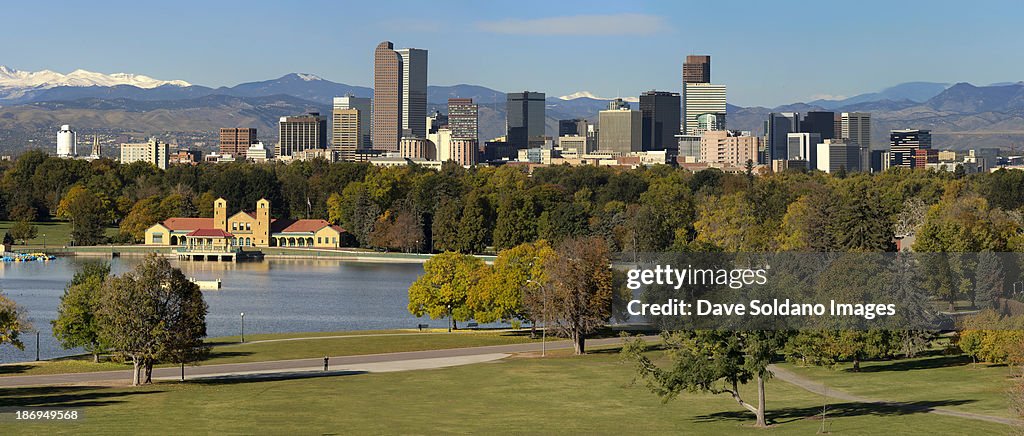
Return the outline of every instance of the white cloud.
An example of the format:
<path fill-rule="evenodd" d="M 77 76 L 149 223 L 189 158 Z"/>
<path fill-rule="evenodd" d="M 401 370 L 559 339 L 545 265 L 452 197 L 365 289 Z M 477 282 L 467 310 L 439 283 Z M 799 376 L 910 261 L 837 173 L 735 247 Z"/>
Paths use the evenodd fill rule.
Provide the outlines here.
<path fill-rule="evenodd" d="M 494 33 L 524 35 L 581 35 L 585 36 L 604 35 L 649 35 L 659 33 L 670 29 L 664 19 L 659 16 L 631 13 L 608 15 L 584 15 L 530 19 L 510 19 L 494 21 L 483 21 L 475 23 L 475 27 L 480 30 Z"/>

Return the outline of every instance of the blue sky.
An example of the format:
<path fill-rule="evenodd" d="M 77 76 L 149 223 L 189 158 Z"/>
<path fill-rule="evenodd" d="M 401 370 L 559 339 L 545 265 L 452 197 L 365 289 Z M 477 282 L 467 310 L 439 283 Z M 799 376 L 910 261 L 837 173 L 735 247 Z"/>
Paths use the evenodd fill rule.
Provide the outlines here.
<path fill-rule="evenodd" d="M 359 85 L 372 84 L 372 51 L 385 38 L 400 47 L 428 48 L 430 84 L 473 83 L 505 91 L 533 89 L 554 96 L 585 90 L 600 96 L 634 96 L 647 89 L 679 90 L 681 62 L 687 53 L 712 54 L 714 82 L 728 84 L 730 103 L 744 106 L 781 104 L 827 96 L 850 96 L 909 81 L 988 83 L 1024 80 L 1024 56 L 1020 56 L 1020 22 L 1024 6 L 1012 1 L 731 1 L 357 1 L 181 1 L 169 2 L 5 2 L 0 15 L 0 64 L 23 70 L 49 69 L 66 73 L 78 68 L 108 73 L 131 72 L 213 86 L 276 78 L 290 72 L 309 72 L 333 81 Z"/>

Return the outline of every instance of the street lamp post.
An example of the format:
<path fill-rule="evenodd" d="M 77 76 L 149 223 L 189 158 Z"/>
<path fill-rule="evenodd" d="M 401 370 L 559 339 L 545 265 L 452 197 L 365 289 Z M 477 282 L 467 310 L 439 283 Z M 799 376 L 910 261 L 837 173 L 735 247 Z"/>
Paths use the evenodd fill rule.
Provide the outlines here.
<path fill-rule="evenodd" d="M 543 312 L 542 317 L 543 317 L 544 327 L 542 331 L 542 357 L 546 357 L 546 336 L 547 324 L 546 291 L 546 287 L 541 283 L 542 297 L 542 308 Z"/>
<path fill-rule="evenodd" d="M 42 235 L 41 233 L 43 245 L 43 250 L 47 249 L 46 248 L 46 236 L 44 232 Z"/>
<path fill-rule="evenodd" d="M 240 312 L 241 323 L 240 342 L 244 344 L 244 312 Z"/>

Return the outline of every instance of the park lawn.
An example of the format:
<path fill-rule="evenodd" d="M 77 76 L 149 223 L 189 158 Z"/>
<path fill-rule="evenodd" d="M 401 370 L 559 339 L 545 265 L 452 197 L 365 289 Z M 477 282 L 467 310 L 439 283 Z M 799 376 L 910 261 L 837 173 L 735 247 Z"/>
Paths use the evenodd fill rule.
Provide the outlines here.
<path fill-rule="evenodd" d="M 79 386 L 0 389 L 0 407 L 40 406 L 79 409 L 85 418 L 78 422 L 36 423 L 5 421 L 5 430 L 18 434 L 104 434 L 124 432 L 135 434 L 166 434 L 170 429 L 179 434 L 426 434 L 453 433 L 498 434 L 764 434 L 765 430 L 752 428 L 753 417 L 727 396 L 685 393 L 666 404 L 640 384 L 632 385 L 633 367 L 622 363 L 615 348 L 580 357 L 514 358 L 495 362 L 440 369 L 389 373 L 344 375 L 285 380 L 217 380 L 161 383 L 139 388 L 110 388 Z M 888 434 L 1003 434 L 1010 429 L 999 424 L 851 403 L 832 404 L 826 430 L 839 435 Z M 783 382 L 771 380 L 767 385 L 768 416 L 774 423 L 768 434 L 814 434 L 820 427 L 821 398 Z M 742 389 L 749 400 L 754 398 L 751 386 Z M 929 403 L 941 407 L 942 400 Z"/>
<path fill-rule="evenodd" d="M 484 346 L 539 342 L 541 339 L 530 339 L 528 330 L 516 332 L 498 331 L 470 331 L 466 330 L 449 333 L 442 331 L 419 332 L 414 330 L 385 330 L 379 331 L 323 332 L 246 335 L 246 344 L 238 343 L 239 336 L 209 339 L 210 344 L 215 344 L 208 359 L 199 365 L 296 359 L 321 357 L 325 355 L 340 356 Z M 0 376 L 15 376 L 104 371 L 129 369 L 131 365 L 108 362 L 93 364 L 91 354 L 43 361 L 0 365 Z M 309 339 L 266 342 L 257 342 L 263 340 L 287 339 L 285 338 L 305 338 Z M 334 338 L 330 336 L 347 336 Z"/>
<path fill-rule="evenodd" d="M 796 373 L 824 384 L 829 387 L 877 400 L 904 402 L 930 400 L 946 400 L 958 403 L 945 406 L 949 409 L 1006 417 L 1014 417 L 1009 408 L 1008 388 L 1024 381 L 1012 375 L 1008 367 L 1001 365 L 975 364 L 965 355 L 949 356 L 934 352 L 927 356 L 910 359 L 887 361 L 861 362 L 861 372 L 850 372 L 851 364 L 843 364 L 835 369 L 823 367 L 803 367 L 791 364 L 781 365 Z M 1020 374 L 1016 369 L 1013 374 Z"/>
<path fill-rule="evenodd" d="M 45 242 L 46 248 L 55 248 L 70 245 L 71 241 L 71 226 L 69 222 L 63 221 L 50 221 L 48 222 L 31 222 L 37 229 L 37 238 L 27 240 L 25 245 L 14 245 L 12 248 L 17 251 L 24 251 L 42 248 Z M 17 222 L 15 221 L 0 221 L 0 234 L 8 232 L 11 227 Z M 105 234 L 109 237 L 117 236 L 118 231 L 118 227 L 108 227 Z"/>

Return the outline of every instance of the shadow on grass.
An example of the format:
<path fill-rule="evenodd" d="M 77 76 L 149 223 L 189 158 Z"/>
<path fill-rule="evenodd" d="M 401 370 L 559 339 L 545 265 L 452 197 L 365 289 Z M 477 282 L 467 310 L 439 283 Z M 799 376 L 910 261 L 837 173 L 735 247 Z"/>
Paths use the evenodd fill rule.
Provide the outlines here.
<path fill-rule="evenodd" d="M 922 370 L 962 366 L 971 364 L 971 357 L 964 355 L 950 356 L 933 357 L 921 359 L 894 361 L 882 364 L 862 365 L 859 372 L 864 373 L 895 371 Z M 845 368 L 844 372 L 855 372 L 850 368 Z"/>
<path fill-rule="evenodd" d="M 25 387 L 0 389 L 0 407 L 23 407 L 32 406 L 55 407 L 90 407 L 121 403 L 126 400 L 116 398 L 125 398 L 131 396 L 143 395 L 162 392 L 158 390 L 144 390 L 110 391 L 98 386 L 51 386 L 49 387 Z"/>
<path fill-rule="evenodd" d="M 926 413 L 938 407 L 955 406 L 975 402 L 975 400 L 940 400 L 936 401 L 920 401 L 896 403 L 867 403 L 851 402 L 828 404 L 825 418 L 851 417 L 871 415 L 876 416 L 896 416 L 920 413 Z M 822 411 L 820 406 L 802 408 L 768 409 L 766 417 L 770 423 L 780 424 L 810 418 L 820 418 Z M 752 413 L 745 411 L 728 411 L 699 416 L 695 418 L 696 422 L 726 421 L 751 421 L 754 417 Z"/>
<path fill-rule="evenodd" d="M 19 374 L 29 370 L 33 367 L 32 365 L 14 364 L 9 365 L 4 365 L 0 366 L 0 375 Z"/>
<path fill-rule="evenodd" d="M 210 353 L 203 361 L 207 361 L 215 359 L 241 357 L 249 356 L 255 353 L 252 352 L 242 351 L 218 351 L 214 349 Z"/>
<path fill-rule="evenodd" d="M 207 377 L 189 380 L 186 382 L 201 385 L 228 385 L 244 383 L 275 381 L 332 377 L 349 376 L 353 375 L 366 374 L 367 371 L 333 370 L 320 372 L 316 371 L 279 372 L 264 374 L 243 374 Z"/>

